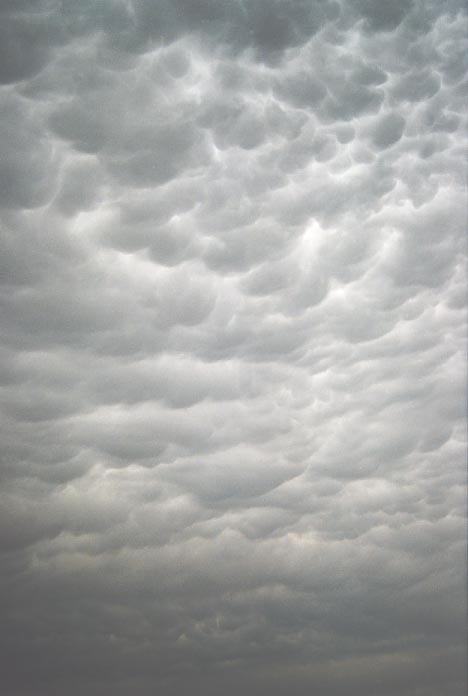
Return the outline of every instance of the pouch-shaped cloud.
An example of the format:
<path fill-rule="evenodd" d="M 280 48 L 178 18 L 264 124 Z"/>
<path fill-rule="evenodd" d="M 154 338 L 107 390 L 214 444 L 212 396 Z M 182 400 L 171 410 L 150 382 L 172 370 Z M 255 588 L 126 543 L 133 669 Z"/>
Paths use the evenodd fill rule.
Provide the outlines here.
<path fill-rule="evenodd" d="M 0 569 L 2 686 L 7 696 L 134 696 L 200 694 L 412 696 L 458 696 L 465 693 L 465 522 L 466 190 L 464 157 L 467 11 L 459 0 L 337 0 L 101 0 L 97 2 L 6 0 L 0 7 L 0 463 Z"/>

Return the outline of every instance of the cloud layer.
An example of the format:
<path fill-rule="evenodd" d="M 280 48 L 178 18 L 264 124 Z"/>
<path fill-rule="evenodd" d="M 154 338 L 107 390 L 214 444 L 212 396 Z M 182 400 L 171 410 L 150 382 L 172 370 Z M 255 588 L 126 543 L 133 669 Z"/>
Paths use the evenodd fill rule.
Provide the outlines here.
<path fill-rule="evenodd" d="M 0 523 L 3 679 L 9 696 L 200 694 L 412 696 L 459 696 L 465 692 L 465 308 L 466 216 L 465 171 L 467 16 L 459 0 L 313 0 L 100 0 L 3 0 L 0 11 L 0 136 L 1 468 Z"/>

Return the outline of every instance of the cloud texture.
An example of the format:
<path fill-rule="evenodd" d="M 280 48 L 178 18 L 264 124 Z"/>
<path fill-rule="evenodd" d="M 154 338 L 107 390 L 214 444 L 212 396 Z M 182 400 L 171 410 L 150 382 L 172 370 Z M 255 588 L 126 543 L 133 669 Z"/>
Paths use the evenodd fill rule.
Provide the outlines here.
<path fill-rule="evenodd" d="M 0 207 L 1 423 L 0 566 L 2 679 L 8 696 L 290 695 L 295 696 L 460 696 L 465 693 L 465 256 L 465 171 L 467 16 L 460 0 L 34 0 L 3 0 L 0 7 Z"/>

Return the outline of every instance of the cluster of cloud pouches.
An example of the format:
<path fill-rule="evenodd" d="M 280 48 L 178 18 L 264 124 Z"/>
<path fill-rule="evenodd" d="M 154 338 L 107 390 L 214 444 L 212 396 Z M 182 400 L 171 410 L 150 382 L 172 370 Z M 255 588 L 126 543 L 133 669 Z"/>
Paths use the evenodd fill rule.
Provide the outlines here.
<path fill-rule="evenodd" d="M 98 696 L 199 695 L 458 696 L 464 692 L 465 578 L 465 379 L 465 173 L 462 153 L 466 93 L 467 21 L 460 0 L 3 0 L 0 11 L 1 399 L 1 513 L 2 678 L 7 696 Z"/>

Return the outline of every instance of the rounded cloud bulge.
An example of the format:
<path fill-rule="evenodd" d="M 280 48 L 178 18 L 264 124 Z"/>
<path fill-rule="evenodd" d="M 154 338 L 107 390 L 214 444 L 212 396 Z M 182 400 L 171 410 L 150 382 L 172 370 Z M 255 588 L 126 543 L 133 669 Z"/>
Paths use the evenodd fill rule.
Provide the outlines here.
<path fill-rule="evenodd" d="M 458 696 L 465 693 L 466 605 L 466 244 L 465 132 L 467 13 L 460 0 L 170 0 L 5 0 L 0 7 L 0 530 L 1 667 L 5 693 L 11 696 L 235 695 Z"/>

